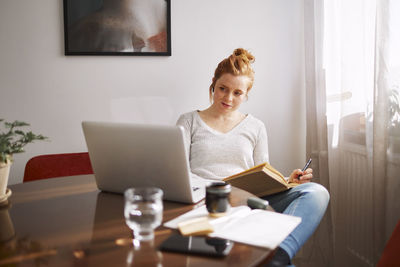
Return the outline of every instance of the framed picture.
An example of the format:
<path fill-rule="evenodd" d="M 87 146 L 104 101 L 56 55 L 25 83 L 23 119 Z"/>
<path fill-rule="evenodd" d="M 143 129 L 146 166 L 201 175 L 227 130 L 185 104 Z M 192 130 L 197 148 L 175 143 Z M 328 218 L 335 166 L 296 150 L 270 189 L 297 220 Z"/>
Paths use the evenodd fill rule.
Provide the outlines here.
<path fill-rule="evenodd" d="M 171 56 L 171 33 L 170 0 L 63 0 L 64 18 L 65 55 L 120 55 L 143 56 Z"/>

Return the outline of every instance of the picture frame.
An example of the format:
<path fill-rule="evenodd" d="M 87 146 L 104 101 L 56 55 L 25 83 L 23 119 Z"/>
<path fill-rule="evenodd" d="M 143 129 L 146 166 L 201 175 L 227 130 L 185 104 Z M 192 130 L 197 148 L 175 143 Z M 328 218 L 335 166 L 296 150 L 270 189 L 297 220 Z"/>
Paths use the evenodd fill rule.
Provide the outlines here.
<path fill-rule="evenodd" d="M 170 0 L 157 0 L 153 1 L 143 0 L 139 1 L 119 0 L 63 0 L 65 55 L 116 55 L 139 56 L 171 56 L 171 5 Z"/>

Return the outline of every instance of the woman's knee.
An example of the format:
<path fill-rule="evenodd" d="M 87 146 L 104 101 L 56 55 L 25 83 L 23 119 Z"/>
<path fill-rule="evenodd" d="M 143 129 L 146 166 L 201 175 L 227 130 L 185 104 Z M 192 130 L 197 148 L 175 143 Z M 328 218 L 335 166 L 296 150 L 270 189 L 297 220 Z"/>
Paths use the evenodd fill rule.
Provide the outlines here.
<path fill-rule="evenodd" d="M 314 199 L 315 199 L 316 203 L 318 203 L 325 209 L 328 204 L 330 199 L 330 195 L 328 191 L 323 185 L 316 183 L 310 182 L 309 184 L 309 188 L 307 189 Z"/>
<path fill-rule="evenodd" d="M 307 194 L 311 196 L 313 198 L 319 203 L 323 204 L 324 203 L 328 204 L 330 197 L 330 195 L 328 191 L 325 187 L 320 184 L 312 182 L 308 182 L 310 183 L 301 184 L 298 188 L 303 194 Z"/>

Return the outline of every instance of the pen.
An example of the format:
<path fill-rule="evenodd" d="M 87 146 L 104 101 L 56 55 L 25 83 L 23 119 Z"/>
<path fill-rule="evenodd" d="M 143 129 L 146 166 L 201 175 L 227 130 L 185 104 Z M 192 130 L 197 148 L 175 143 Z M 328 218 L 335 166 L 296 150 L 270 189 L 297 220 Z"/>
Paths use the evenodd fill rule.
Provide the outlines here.
<path fill-rule="evenodd" d="M 312 161 L 312 158 L 310 158 L 305 165 L 302 170 L 303 173 L 307 168 L 308 168 Z"/>
<path fill-rule="evenodd" d="M 312 158 L 310 158 L 305 165 L 301 171 L 303 172 L 308 168 L 312 161 Z M 298 179 L 303 175 L 301 175 L 299 176 L 298 177 L 297 179 Z"/>

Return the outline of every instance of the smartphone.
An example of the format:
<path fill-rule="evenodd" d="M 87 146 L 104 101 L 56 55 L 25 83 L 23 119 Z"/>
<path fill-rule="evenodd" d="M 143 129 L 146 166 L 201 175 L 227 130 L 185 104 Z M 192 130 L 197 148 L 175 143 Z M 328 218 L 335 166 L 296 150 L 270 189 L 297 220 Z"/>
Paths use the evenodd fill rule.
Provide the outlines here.
<path fill-rule="evenodd" d="M 228 255 L 233 246 L 233 242 L 225 239 L 205 237 L 195 236 L 183 236 L 179 234 L 174 234 L 164 241 L 160 246 L 160 250 L 164 251 L 173 252 L 177 252 L 193 254 L 208 256 L 221 257 Z"/>

